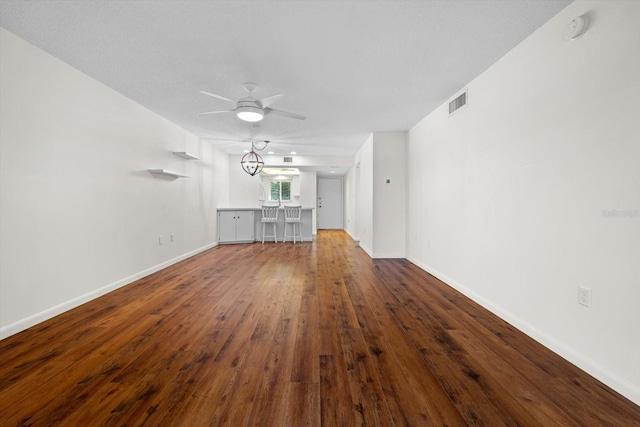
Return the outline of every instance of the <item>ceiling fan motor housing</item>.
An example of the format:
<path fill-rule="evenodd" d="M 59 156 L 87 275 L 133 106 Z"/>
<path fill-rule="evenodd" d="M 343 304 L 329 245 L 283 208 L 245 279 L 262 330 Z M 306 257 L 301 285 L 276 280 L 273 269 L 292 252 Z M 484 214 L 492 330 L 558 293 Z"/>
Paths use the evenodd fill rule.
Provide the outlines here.
<path fill-rule="evenodd" d="M 243 98 L 237 101 L 237 108 L 245 107 L 250 108 L 254 108 L 254 109 L 262 111 L 263 110 L 261 105 L 258 100 L 257 100 L 253 98 Z"/>

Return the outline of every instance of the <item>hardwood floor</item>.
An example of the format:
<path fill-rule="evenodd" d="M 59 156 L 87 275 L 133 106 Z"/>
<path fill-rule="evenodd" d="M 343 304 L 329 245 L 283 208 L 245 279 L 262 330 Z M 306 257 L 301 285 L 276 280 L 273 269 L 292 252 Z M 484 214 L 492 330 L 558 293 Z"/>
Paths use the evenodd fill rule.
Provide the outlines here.
<path fill-rule="evenodd" d="M 507 426 L 640 426 L 640 408 L 405 260 L 372 260 L 341 231 L 321 231 L 316 242 L 218 246 L 0 342 L 0 425 L 57 425 L 80 426 L 104 425 L 189 426 L 225 425 L 298 426 L 455 426 L 466 425 Z"/>

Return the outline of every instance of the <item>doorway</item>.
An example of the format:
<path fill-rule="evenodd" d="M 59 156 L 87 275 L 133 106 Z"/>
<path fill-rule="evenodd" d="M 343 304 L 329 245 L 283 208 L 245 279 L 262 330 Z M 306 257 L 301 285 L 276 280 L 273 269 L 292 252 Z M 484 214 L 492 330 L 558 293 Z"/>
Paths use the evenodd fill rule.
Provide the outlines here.
<path fill-rule="evenodd" d="M 343 191 L 342 178 L 318 178 L 318 201 L 317 205 L 318 225 L 318 229 L 343 229 Z"/>

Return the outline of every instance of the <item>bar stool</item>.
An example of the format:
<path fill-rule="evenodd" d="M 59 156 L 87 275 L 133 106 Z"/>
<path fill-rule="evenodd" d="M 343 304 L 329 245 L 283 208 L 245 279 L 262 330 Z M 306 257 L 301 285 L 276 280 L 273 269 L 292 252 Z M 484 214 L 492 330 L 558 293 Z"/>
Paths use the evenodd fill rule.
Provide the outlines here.
<path fill-rule="evenodd" d="M 273 228 L 273 236 L 265 236 L 268 237 L 273 237 L 275 242 L 277 243 L 276 228 L 279 210 L 277 206 L 268 206 L 262 205 L 262 215 L 261 219 L 262 227 L 262 243 L 264 243 L 265 235 L 265 229 L 267 224 L 272 224 Z"/>
<path fill-rule="evenodd" d="M 301 230 L 301 206 L 285 206 L 284 209 L 285 220 L 283 238 L 283 244 L 286 240 L 287 236 L 293 238 L 294 245 L 296 242 L 296 237 L 298 237 L 298 241 L 302 241 Z M 291 225 L 292 229 L 292 234 L 287 234 L 287 225 Z M 297 227 L 297 234 L 296 231 L 296 225 Z"/>

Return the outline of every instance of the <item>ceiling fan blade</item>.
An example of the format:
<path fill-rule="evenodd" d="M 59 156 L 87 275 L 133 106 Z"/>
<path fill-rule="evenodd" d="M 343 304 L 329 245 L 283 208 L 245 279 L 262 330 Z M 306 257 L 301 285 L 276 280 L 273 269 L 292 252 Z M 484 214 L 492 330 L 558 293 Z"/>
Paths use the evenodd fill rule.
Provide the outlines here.
<path fill-rule="evenodd" d="M 265 114 L 269 114 L 278 115 L 282 116 L 301 120 L 305 120 L 306 116 L 299 115 L 297 114 L 284 111 L 271 108 L 264 108 Z"/>
<path fill-rule="evenodd" d="M 278 94 L 263 98 L 259 100 L 258 100 L 261 104 L 263 108 L 265 108 L 273 104 L 278 101 L 282 96 L 283 98 L 283 94 Z"/>
<path fill-rule="evenodd" d="M 199 116 L 200 116 L 212 114 L 223 113 L 230 112 L 234 112 L 236 111 L 232 109 L 229 109 L 225 110 L 218 110 L 206 112 L 196 114 Z"/>
<path fill-rule="evenodd" d="M 199 93 L 216 98 L 233 103 L 234 104 L 237 102 L 235 101 L 230 99 L 222 96 L 205 91 L 199 91 Z"/>
<path fill-rule="evenodd" d="M 234 142 L 249 142 L 252 140 L 248 139 L 243 139 L 243 140 L 231 138 L 205 138 L 205 139 L 213 141 L 217 141 Z"/>

